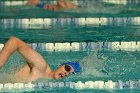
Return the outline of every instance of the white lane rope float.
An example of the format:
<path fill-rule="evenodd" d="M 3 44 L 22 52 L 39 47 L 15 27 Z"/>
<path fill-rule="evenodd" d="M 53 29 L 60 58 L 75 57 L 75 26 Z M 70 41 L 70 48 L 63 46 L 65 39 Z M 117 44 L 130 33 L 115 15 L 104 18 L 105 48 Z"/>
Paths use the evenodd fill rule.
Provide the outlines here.
<path fill-rule="evenodd" d="M 80 81 L 76 82 L 52 82 L 40 83 L 42 82 L 38 83 L 12 83 L 0 84 L 0 91 L 16 90 L 19 91 L 17 90 L 28 91 L 32 91 L 38 89 L 36 90 L 40 90 L 52 88 L 58 88 L 62 87 L 60 88 L 66 87 L 79 90 L 86 89 L 106 89 L 110 90 L 123 89 L 139 89 L 140 87 L 140 79 L 138 80 L 131 80 L 123 82 L 124 81 L 119 80 L 116 82 L 111 81 L 113 80 L 108 80 L 107 82 L 101 81 L 88 81 L 84 82 Z"/>

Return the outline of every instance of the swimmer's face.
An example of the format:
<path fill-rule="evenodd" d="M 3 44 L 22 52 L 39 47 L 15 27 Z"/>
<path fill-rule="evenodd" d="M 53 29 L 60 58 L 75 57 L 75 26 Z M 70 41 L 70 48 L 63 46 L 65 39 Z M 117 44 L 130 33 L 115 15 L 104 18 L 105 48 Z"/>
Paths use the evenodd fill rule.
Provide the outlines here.
<path fill-rule="evenodd" d="M 54 78 L 56 79 L 60 79 L 68 76 L 70 72 L 74 72 L 74 69 L 69 65 L 61 65 L 61 67 L 60 65 L 56 71 L 55 70 Z"/>

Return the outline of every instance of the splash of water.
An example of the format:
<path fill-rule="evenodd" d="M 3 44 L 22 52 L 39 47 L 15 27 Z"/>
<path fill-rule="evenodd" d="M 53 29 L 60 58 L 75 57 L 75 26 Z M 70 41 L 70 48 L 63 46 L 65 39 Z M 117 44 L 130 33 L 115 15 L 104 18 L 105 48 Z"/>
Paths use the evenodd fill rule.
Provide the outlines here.
<path fill-rule="evenodd" d="M 73 9 L 67 9 L 62 11 L 67 11 L 79 13 L 88 13 L 92 14 L 97 13 L 103 13 L 107 14 L 108 13 L 115 14 L 120 12 L 124 10 L 125 10 L 125 9 L 124 5 L 117 5 L 113 4 L 111 5 L 107 5 L 104 3 L 91 2 L 86 4 L 85 3 L 81 3 L 79 7 L 78 5 L 78 8 L 71 10 Z"/>
<path fill-rule="evenodd" d="M 105 57 L 102 55 L 98 55 L 98 53 L 97 52 L 93 52 L 91 53 L 87 56 L 83 58 L 80 62 L 83 68 L 82 75 L 84 75 L 84 77 L 87 76 L 93 76 L 97 77 L 100 76 L 98 77 L 102 76 L 106 76 L 101 70 L 103 69 L 105 65 L 105 61 L 107 60 L 107 57 Z"/>

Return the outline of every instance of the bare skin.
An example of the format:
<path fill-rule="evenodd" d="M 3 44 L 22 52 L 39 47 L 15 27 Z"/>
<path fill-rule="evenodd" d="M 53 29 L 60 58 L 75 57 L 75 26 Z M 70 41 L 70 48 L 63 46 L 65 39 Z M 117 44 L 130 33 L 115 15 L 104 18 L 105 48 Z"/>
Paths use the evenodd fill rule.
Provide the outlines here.
<path fill-rule="evenodd" d="M 71 9 L 75 9 L 76 7 L 77 6 L 73 3 L 67 0 L 56 0 L 56 3 L 58 4 L 54 5 L 50 4 L 46 4 L 44 5 L 44 9 L 53 10 L 53 11 L 63 9 L 67 9 L 67 8 Z M 28 0 L 27 5 L 34 6 L 35 6 L 40 3 L 40 0 Z"/>
<path fill-rule="evenodd" d="M 14 76 L 14 81 L 19 82 L 29 82 L 42 78 L 55 79 L 59 79 L 65 77 L 70 73 L 68 72 L 64 69 L 64 65 L 58 67 L 58 69 L 54 70 L 51 69 L 44 59 L 39 53 L 34 50 L 24 42 L 21 40 L 13 36 L 11 36 L 9 40 L 6 43 L 4 47 L 0 53 L 0 68 L 2 68 L 10 56 L 16 51 L 17 51 L 25 58 L 27 65 L 26 65 L 18 71 L 17 70 L 17 74 L 16 72 Z M 74 72 L 74 68 L 73 70 L 72 66 L 70 72 Z"/>

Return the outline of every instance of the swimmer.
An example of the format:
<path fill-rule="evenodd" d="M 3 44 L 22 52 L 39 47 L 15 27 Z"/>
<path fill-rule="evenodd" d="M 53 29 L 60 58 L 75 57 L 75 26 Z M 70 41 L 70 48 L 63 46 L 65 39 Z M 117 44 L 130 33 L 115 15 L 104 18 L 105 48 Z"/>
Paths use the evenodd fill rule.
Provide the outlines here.
<path fill-rule="evenodd" d="M 14 52 L 18 51 L 25 59 L 27 64 L 16 73 L 15 72 L 14 78 L 15 82 L 29 82 L 34 81 L 41 78 L 55 79 L 59 79 L 63 78 L 67 76 L 71 73 L 75 74 L 76 73 L 80 72 L 81 68 L 79 63 L 77 62 L 66 62 L 58 66 L 59 67 L 55 70 L 52 70 L 49 65 L 48 65 L 44 59 L 38 52 L 34 50 L 23 41 L 13 36 L 11 36 L 9 40 L 6 43 L 3 48 L 0 52 L 0 68 L 4 67 L 4 65 L 8 59 Z M 14 62 L 13 63 L 14 65 Z"/>
<path fill-rule="evenodd" d="M 56 0 L 56 5 L 49 4 L 42 2 L 44 1 L 38 0 L 28 0 L 27 5 L 32 6 L 40 7 L 41 8 L 55 11 L 57 10 L 64 9 L 75 9 L 76 7 L 77 6 L 73 3 L 67 0 Z"/>

